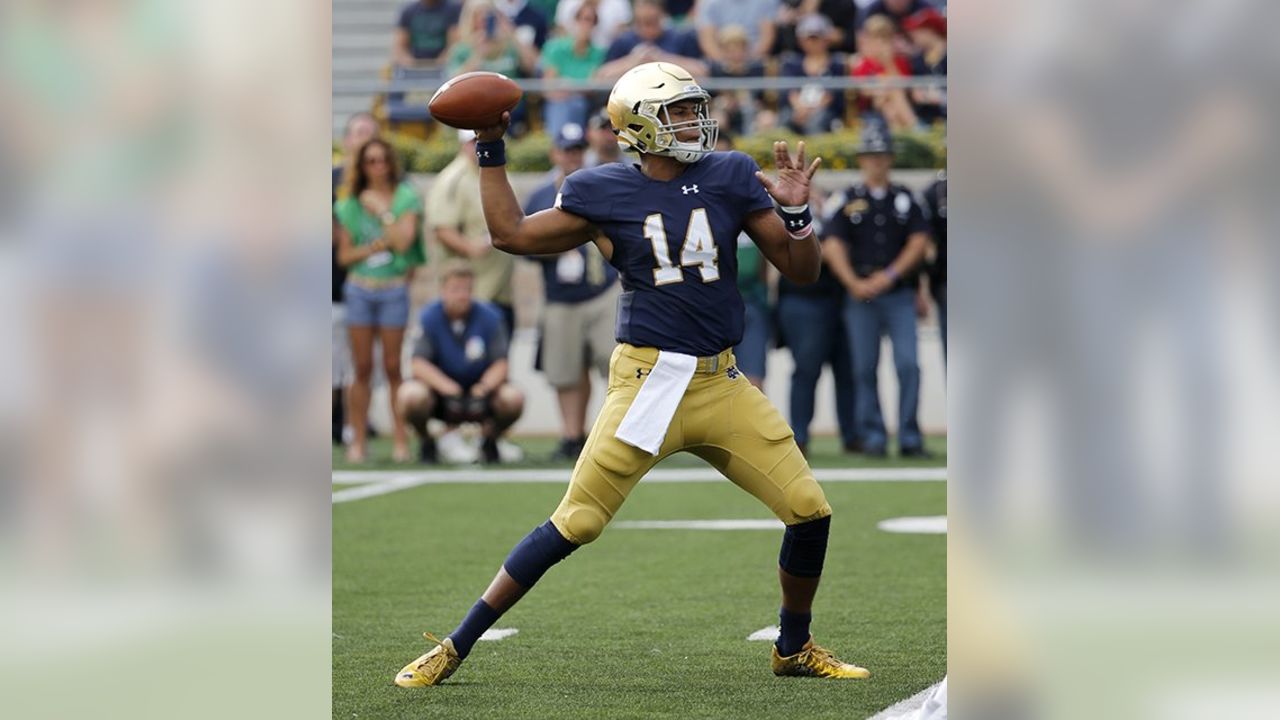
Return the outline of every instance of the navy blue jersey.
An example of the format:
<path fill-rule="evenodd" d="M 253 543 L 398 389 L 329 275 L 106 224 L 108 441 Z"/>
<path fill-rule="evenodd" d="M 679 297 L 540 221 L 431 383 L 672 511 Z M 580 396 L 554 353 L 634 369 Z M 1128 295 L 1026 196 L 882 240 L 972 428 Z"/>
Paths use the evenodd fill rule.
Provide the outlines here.
<path fill-rule="evenodd" d="M 645 177 L 637 165 L 616 163 L 579 171 L 565 179 L 555 206 L 589 220 L 613 242 L 612 264 L 622 276 L 624 292 L 619 302 L 616 337 L 619 342 L 700 356 L 712 355 L 741 342 L 745 309 L 737 287 L 737 239 L 750 212 L 773 208 L 773 203 L 753 174 L 760 169 L 751 157 L 738 152 L 716 152 L 691 165 L 676 179 L 664 182 Z"/>

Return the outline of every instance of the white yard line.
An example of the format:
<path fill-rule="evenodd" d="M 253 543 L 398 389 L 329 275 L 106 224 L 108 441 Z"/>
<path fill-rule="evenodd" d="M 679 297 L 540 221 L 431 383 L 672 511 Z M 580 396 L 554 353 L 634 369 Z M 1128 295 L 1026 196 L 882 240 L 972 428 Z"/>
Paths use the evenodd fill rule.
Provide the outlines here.
<path fill-rule="evenodd" d="M 752 633 L 746 637 L 746 641 L 764 641 L 775 642 L 780 636 L 780 628 L 776 625 L 772 625 L 760 629 Z"/>
<path fill-rule="evenodd" d="M 921 708 L 941 682 L 940 682 L 912 696 L 889 707 L 873 716 L 867 720 L 912 720 L 918 716 Z"/>
<path fill-rule="evenodd" d="M 418 486 L 437 484 L 485 484 L 532 483 L 567 484 L 571 471 L 567 469 L 476 469 L 416 471 L 334 471 L 331 480 L 337 484 L 357 484 L 361 485 L 336 491 L 331 495 L 335 504 L 383 495 Z M 813 470 L 815 477 L 821 482 L 934 482 L 946 480 L 946 467 L 929 468 L 826 468 Z M 724 481 L 723 475 L 714 469 L 706 468 L 677 469 L 677 468 L 651 470 L 642 481 L 648 483 L 683 483 Z"/>
<path fill-rule="evenodd" d="M 882 531 L 892 533 L 915 534 L 947 534 L 947 516 L 918 516 L 916 517 L 901 517 L 884 520 L 878 523 L 877 527 Z"/>

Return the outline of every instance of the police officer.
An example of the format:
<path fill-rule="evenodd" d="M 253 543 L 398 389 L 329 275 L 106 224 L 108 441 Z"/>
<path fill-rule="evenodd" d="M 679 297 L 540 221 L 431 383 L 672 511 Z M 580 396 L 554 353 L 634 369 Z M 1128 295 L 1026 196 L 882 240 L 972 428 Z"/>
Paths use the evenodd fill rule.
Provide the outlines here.
<path fill-rule="evenodd" d="M 874 456 L 885 456 L 887 439 L 876 387 L 881 335 L 889 334 L 899 383 L 899 450 L 902 457 L 927 457 L 917 420 L 920 376 L 917 360 L 917 323 L 915 305 L 916 271 L 925 256 L 929 241 L 929 228 L 921 208 L 908 188 L 889 182 L 894 153 L 888 129 L 882 122 L 867 121 L 857 155 L 862 181 L 828 203 L 829 214 L 824 227 L 824 256 L 847 293 L 843 314 L 850 341 L 856 388 L 855 413 L 864 453 Z"/>
<path fill-rule="evenodd" d="M 947 351 L 947 181 L 945 170 L 938 172 L 938 177 L 925 191 L 922 197 L 922 202 L 927 220 L 930 226 L 935 250 L 922 275 L 920 291 L 922 307 L 927 305 L 927 300 L 930 295 L 937 305 L 942 345 L 945 363 Z"/>

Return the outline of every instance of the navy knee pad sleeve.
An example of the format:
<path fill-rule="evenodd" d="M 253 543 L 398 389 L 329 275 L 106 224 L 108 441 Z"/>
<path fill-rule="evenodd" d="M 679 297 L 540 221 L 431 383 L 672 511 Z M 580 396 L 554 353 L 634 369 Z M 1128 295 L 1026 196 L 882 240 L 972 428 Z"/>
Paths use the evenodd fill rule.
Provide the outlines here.
<path fill-rule="evenodd" d="M 830 515 L 819 519 L 787 526 L 785 530 L 779 557 L 779 565 L 785 572 L 797 577 L 817 577 L 821 575 L 827 547 L 830 527 Z"/>
<path fill-rule="evenodd" d="M 504 563 L 505 570 L 518 584 L 527 589 L 533 586 L 550 567 L 562 560 L 579 547 L 563 537 L 549 520 L 528 534 L 512 551 Z"/>

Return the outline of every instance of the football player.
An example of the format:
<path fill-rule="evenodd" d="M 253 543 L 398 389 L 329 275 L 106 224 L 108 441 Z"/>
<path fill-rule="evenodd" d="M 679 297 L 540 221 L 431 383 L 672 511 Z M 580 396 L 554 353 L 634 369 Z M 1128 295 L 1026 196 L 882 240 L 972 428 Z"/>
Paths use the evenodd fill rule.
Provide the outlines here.
<path fill-rule="evenodd" d="M 644 474 L 665 457 L 683 450 L 701 457 L 762 502 L 785 524 L 777 572 L 781 583 L 780 636 L 772 650 L 771 668 L 776 675 L 865 678 L 869 671 L 841 660 L 814 643 L 809 631 L 811 603 L 818 587 L 828 539 L 831 509 L 779 411 L 735 368 L 731 348 L 742 339 L 745 307 L 737 289 L 736 243 L 744 230 L 784 276 L 798 283 L 812 283 L 819 275 L 820 251 L 807 205 L 810 183 L 821 158 L 806 166 L 803 142 L 793 159 L 783 141 L 774 145 L 777 178 L 767 177 L 749 156 L 736 152 L 714 152 L 717 124 L 708 115 L 709 96 L 687 71 L 674 64 L 659 62 L 640 65 L 619 78 L 606 105 L 619 144 L 639 154 L 639 164 L 614 163 L 580 171 L 565 179 L 554 207 L 525 217 L 506 176 L 503 136 L 509 120 L 477 132 L 482 204 L 494 247 L 517 255 L 549 255 L 594 241 L 623 278 L 607 397 L 586 442 L 558 509 L 514 548 L 483 595 L 453 632 L 429 651 L 403 668 L 394 678 L 397 686 L 416 687 L 438 684 L 453 674 L 479 637 L 556 563 L 598 537 Z"/>

